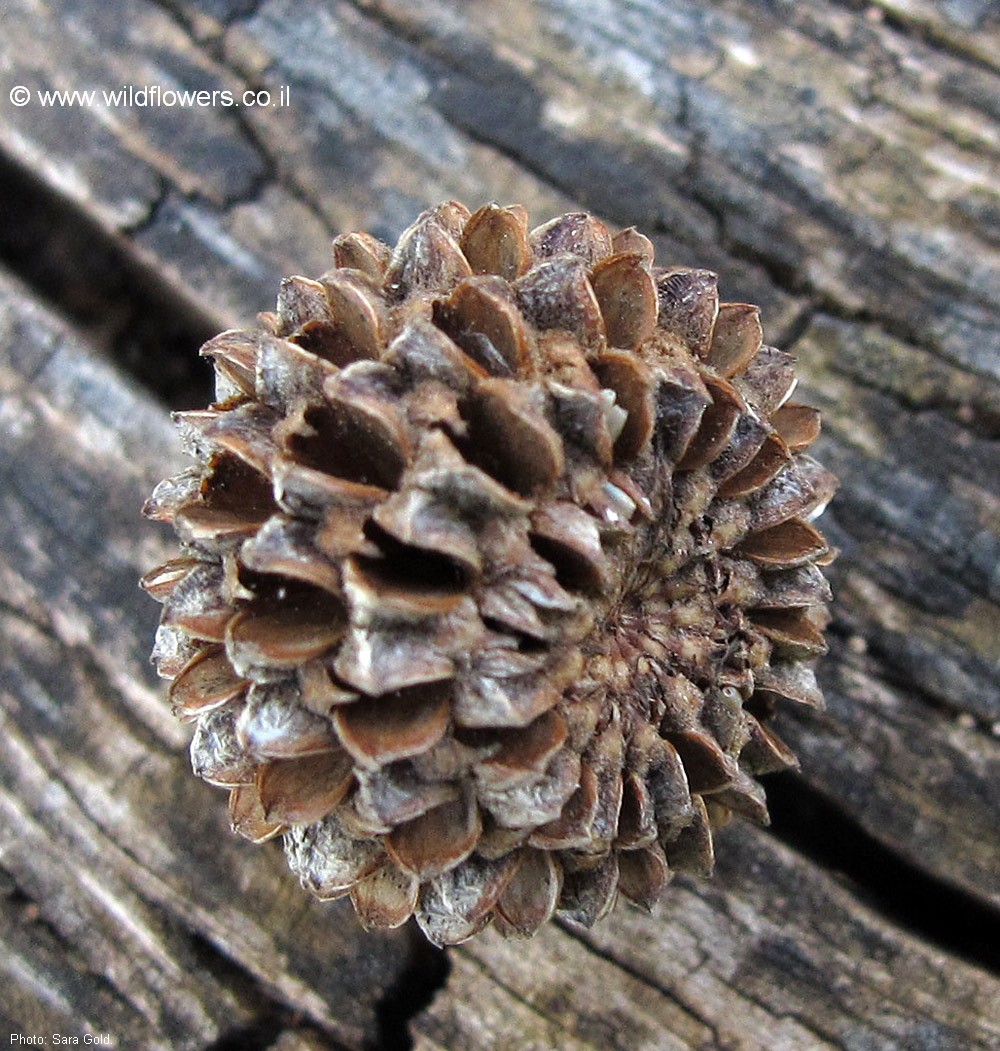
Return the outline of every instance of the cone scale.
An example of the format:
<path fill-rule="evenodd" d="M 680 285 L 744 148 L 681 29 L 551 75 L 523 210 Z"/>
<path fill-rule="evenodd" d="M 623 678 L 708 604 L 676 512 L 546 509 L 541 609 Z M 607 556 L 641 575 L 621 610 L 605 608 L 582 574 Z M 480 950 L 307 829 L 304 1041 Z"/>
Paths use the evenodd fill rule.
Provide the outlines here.
<path fill-rule="evenodd" d="M 174 524 L 182 553 L 143 579 L 164 607 L 153 656 L 177 715 L 196 724 L 190 752 L 195 773 L 228 791 L 233 830 L 257 843 L 282 834 L 290 868 L 321 899 L 348 895 L 366 927 L 396 927 L 412 916 L 439 945 L 460 942 L 492 923 L 504 935 L 530 936 L 557 911 L 588 926 L 611 910 L 619 894 L 648 909 L 676 871 L 712 872 L 712 829 L 734 814 L 768 820 L 760 775 L 797 764 L 770 724 L 781 704 L 822 705 L 810 662 L 823 652 L 829 590 L 819 568 L 833 556 L 813 521 L 834 493 L 835 479 L 805 452 L 820 431 L 817 411 L 791 401 L 794 359 L 764 344 L 757 307 L 719 301 L 714 273 L 655 265 L 650 241 L 631 228 L 616 234 L 585 212 L 564 215 L 529 232 L 524 209 L 446 203 L 422 214 L 392 249 L 362 233 L 336 238 L 334 267 L 316 280 L 289 277 L 255 330 L 222 332 L 202 349 L 217 371 L 216 401 L 208 410 L 176 414 L 193 467 L 157 486 L 144 513 Z"/>

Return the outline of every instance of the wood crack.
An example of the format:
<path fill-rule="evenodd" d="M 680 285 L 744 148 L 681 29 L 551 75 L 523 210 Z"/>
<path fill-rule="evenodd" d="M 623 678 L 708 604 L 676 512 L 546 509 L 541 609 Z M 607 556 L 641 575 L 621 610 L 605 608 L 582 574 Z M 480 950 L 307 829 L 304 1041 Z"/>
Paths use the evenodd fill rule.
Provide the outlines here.
<path fill-rule="evenodd" d="M 881 13 L 885 25 L 904 36 L 919 40 L 930 48 L 991 73 L 997 73 L 1000 69 L 995 60 L 987 57 L 987 53 L 962 41 L 934 25 L 930 20 L 917 17 L 909 17 L 895 5 L 887 3 L 883 0 L 874 0 L 874 5 Z M 837 5 L 855 9 L 855 4 L 848 0 L 832 0 Z"/>
<path fill-rule="evenodd" d="M 321 223 L 326 227 L 331 236 L 337 231 L 330 231 L 329 220 L 320 202 L 307 191 L 272 151 L 265 137 L 256 129 L 242 107 L 232 107 L 231 114 L 242 133 L 256 152 L 264 167 L 252 186 L 242 195 L 227 200 L 226 207 L 230 210 L 240 204 L 261 200 L 265 186 L 272 185 L 283 187 Z M 226 54 L 223 35 L 199 36 L 192 21 L 179 5 L 163 0 L 150 0 L 153 4 L 172 17 L 176 23 L 190 35 L 194 43 L 206 57 L 239 80 L 250 90 L 260 90 L 268 87 L 267 82 L 259 76 L 253 76 Z M 266 0 L 259 0 L 240 10 L 224 24 L 224 29 L 252 20 Z"/>
<path fill-rule="evenodd" d="M 449 952 L 430 944 L 412 919 L 406 929 L 409 961 L 394 984 L 386 990 L 375 1007 L 377 1030 L 375 1041 L 365 1051 L 409 1051 L 413 1046 L 412 1022 L 447 986 L 451 965 Z"/>
<path fill-rule="evenodd" d="M 18 222 L 0 224 L 0 261 L 71 323 L 86 332 L 92 344 L 168 403 L 178 407 L 204 403 L 210 396 L 209 372 L 191 351 L 220 328 L 222 319 L 209 317 L 137 256 L 128 236 L 111 233 L 85 209 L 47 186 L 37 175 L 28 172 L 9 157 L 0 153 L 0 189 L 6 198 L 19 200 Z M 159 201 L 129 233 L 133 235 L 154 221 Z M 96 272 L 102 276 L 100 281 L 91 280 Z"/>
<path fill-rule="evenodd" d="M 102 997 L 105 1001 L 106 1018 L 116 1016 L 122 1020 L 138 1007 L 129 997 L 128 990 L 119 986 L 112 977 L 87 959 L 70 936 L 60 928 L 57 918 L 46 914 L 46 908 L 52 905 L 31 894 L 13 872 L 0 866 L 0 925 L 0 929 L 8 926 L 6 917 L 1 914 L 10 911 L 16 914 L 13 921 L 27 938 L 29 945 L 45 951 L 38 955 L 60 960 L 63 965 L 68 963 L 78 980 L 80 976 L 85 977 L 92 990 L 91 997 Z M 42 973 L 30 976 L 13 965 L 14 978 L 30 981 L 46 980 Z M 68 1019 L 76 1026 L 80 1023 L 74 1005 L 66 1001 L 63 1006 Z M 46 989 L 45 993 L 58 999 L 59 993 L 54 989 Z M 95 1025 L 83 1023 L 90 1034 L 96 1034 Z M 190 932 L 193 944 L 198 935 L 194 932 Z M 8 987 L 7 994 L 13 996 L 14 992 Z"/>
<path fill-rule="evenodd" d="M 524 994 L 518 989 L 498 976 L 487 963 L 474 954 L 459 948 L 451 951 L 461 954 L 477 972 L 492 985 L 496 985 L 500 989 L 516 1003 L 520 1005 L 543 1025 L 547 1029 L 558 1028 L 566 1033 L 566 1027 L 558 1019 L 554 1019 L 532 1001 L 531 997 Z M 580 1041 L 585 1046 L 593 1046 L 585 1041 Z M 573 1034 L 575 1040 L 580 1039 Z"/>
<path fill-rule="evenodd" d="M 211 972 L 220 985 L 235 995 L 253 1017 L 253 1023 L 235 1028 L 242 1037 L 255 1033 L 260 1038 L 269 1037 L 270 1042 L 256 1044 L 262 1049 L 270 1046 L 281 1032 L 292 1025 L 305 1023 L 325 1036 L 333 1047 L 341 1047 L 336 1038 L 337 1034 L 321 1017 L 305 1013 L 301 1004 L 290 1003 L 278 997 L 264 985 L 260 978 L 192 922 L 192 915 L 185 909 L 178 910 L 175 903 L 170 909 L 171 922 L 176 926 L 178 934 L 185 938 L 201 965 Z M 78 828 L 81 820 L 90 823 L 104 841 L 106 851 L 121 852 L 135 871 L 143 873 L 147 884 L 156 884 L 160 879 L 126 844 L 114 838 L 113 831 L 103 827 L 99 817 L 91 812 L 86 800 L 79 795 L 71 782 L 62 777 L 60 769 L 38 749 L 32 749 L 33 765 L 44 771 L 50 784 L 59 786 L 76 813 L 74 821 Z M 135 885 L 133 889 L 150 905 L 162 905 L 160 898 L 148 896 L 143 888 Z"/>
<path fill-rule="evenodd" d="M 961 889 L 929 874 L 867 832 L 827 795 L 819 791 L 796 772 L 771 775 L 766 783 L 772 835 L 821 867 L 848 879 L 852 892 L 874 910 L 921 939 L 1000 977 L 1000 913 Z"/>
<path fill-rule="evenodd" d="M 648 987 L 674 1002 L 710 1032 L 712 1040 L 711 1047 L 724 1051 L 728 1051 L 725 1043 L 720 1041 L 719 1026 L 708 1014 L 701 1010 L 697 1002 L 683 996 L 677 990 L 664 985 L 617 955 L 609 955 L 591 942 L 584 931 L 566 920 L 556 919 L 556 924 L 565 934 L 584 948 L 589 954 L 611 963 L 635 980 Z M 696 966 L 695 970 L 704 965 L 704 959 Z"/>

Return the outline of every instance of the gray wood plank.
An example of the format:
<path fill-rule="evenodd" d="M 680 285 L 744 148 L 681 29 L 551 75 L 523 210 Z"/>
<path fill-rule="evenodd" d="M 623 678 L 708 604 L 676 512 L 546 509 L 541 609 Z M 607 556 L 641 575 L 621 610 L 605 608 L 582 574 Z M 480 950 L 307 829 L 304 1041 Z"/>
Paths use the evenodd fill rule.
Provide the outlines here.
<path fill-rule="evenodd" d="M 610 1048 L 654 1050 L 680 1048 L 797 1051 L 804 1049 L 994 1049 L 1000 1046 L 1000 985 L 996 978 L 931 948 L 884 921 L 829 876 L 757 830 L 735 826 L 720 835 L 719 868 L 710 885 L 679 878 L 650 915 L 621 906 L 608 921 L 586 933 L 565 924 L 541 932 L 531 943 L 506 942 L 489 933 L 455 951 L 453 976 L 445 990 L 416 1022 L 417 1048 Z"/>
<path fill-rule="evenodd" d="M 161 409 L 85 348 L 21 288 L 4 278 L 0 283 L 0 552 L 2 685 L 0 689 L 0 869 L 5 875 L 3 969 L 10 980 L 7 1008 L 24 1031 L 44 1018 L 44 1032 L 110 1032 L 123 1047 L 199 1048 L 230 1028 L 266 1016 L 299 1015 L 342 1046 L 358 1048 L 376 1038 L 376 1006 L 410 959 L 406 934 L 366 936 L 341 906 L 325 907 L 307 897 L 288 874 L 277 843 L 261 850 L 231 836 L 222 795 L 191 777 L 185 749 L 187 732 L 172 719 L 146 659 L 158 612 L 135 585 L 142 569 L 165 554 L 168 546 L 139 520 L 138 509 L 152 482 L 177 459 L 174 437 Z"/>

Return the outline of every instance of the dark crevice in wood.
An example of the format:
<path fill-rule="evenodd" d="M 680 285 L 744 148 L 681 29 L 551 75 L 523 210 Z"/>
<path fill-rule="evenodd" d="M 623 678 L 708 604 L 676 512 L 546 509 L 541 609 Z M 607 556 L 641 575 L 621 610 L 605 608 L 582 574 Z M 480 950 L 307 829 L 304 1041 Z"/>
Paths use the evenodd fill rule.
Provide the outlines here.
<path fill-rule="evenodd" d="M 252 1024 L 235 1026 L 222 1032 L 217 1038 L 206 1045 L 203 1051 L 265 1051 L 278 1045 L 283 1036 L 291 1032 L 308 1033 L 310 1048 L 323 1048 L 329 1051 L 344 1051 L 343 1045 L 328 1039 L 312 1027 L 303 1028 L 295 1019 L 286 1012 L 280 1014 L 265 1015 Z"/>
<path fill-rule="evenodd" d="M 1000 914 L 963 891 L 932 876 L 895 853 L 846 815 L 837 805 L 807 783 L 801 775 L 790 772 L 769 776 L 766 786 L 773 835 L 826 870 L 843 878 L 866 905 L 907 931 L 968 962 L 1000 976 Z"/>
<path fill-rule="evenodd" d="M 88 337 L 89 341 L 125 371 L 171 407 L 202 406 L 212 399 L 211 371 L 194 351 L 221 326 L 196 308 L 136 256 L 124 241 L 102 227 L 93 217 L 8 156 L 0 153 L 0 200 L 18 202 L 17 216 L 0 223 L 0 262 Z"/>
<path fill-rule="evenodd" d="M 812 301 L 807 301 L 803 307 L 779 330 L 768 341 L 780 349 L 790 353 L 794 353 L 794 348 L 808 331 L 817 313 L 815 305 Z"/>
<path fill-rule="evenodd" d="M 72 938 L 65 933 L 43 911 L 45 903 L 26 891 L 13 873 L 4 868 L 0 868 L 0 912 L 9 910 L 15 914 L 17 923 L 30 931 L 28 939 L 30 945 L 66 962 L 75 974 L 94 980 L 92 988 L 100 990 L 107 998 L 107 1003 L 116 1005 L 126 1013 L 132 1009 L 126 990 L 121 989 L 111 976 L 94 967 L 83 957 L 74 944 Z M 13 1026 L 10 1031 L 14 1031 L 19 1027 Z"/>
<path fill-rule="evenodd" d="M 268 1018 L 249 1026 L 240 1026 L 226 1031 L 205 1047 L 204 1051 L 266 1051 L 274 1045 L 284 1030 L 283 1022 L 277 1018 Z"/>
<path fill-rule="evenodd" d="M 319 201 L 294 178 L 294 170 L 282 163 L 280 153 L 274 152 L 248 116 L 247 110 L 239 106 L 230 107 L 229 113 L 244 137 L 256 152 L 262 164 L 261 174 L 245 194 L 227 201 L 227 206 L 259 200 L 265 188 L 270 185 L 280 186 L 299 204 L 322 224 L 332 237 L 340 231 L 330 229 L 330 223 Z M 223 34 L 199 32 L 198 24 L 181 5 L 167 0 L 152 0 L 153 4 L 165 13 L 190 36 L 192 40 L 209 59 L 237 79 L 247 88 L 256 91 L 274 89 L 263 77 L 249 73 L 232 59 L 225 46 Z M 265 0 L 248 0 L 242 4 L 231 4 L 221 21 L 226 28 L 255 18 Z"/>
<path fill-rule="evenodd" d="M 914 16 L 907 17 L 905 13 L 891 10 L 878 0 L 873 4 L 866 0 L 833 0 L 833 5 L 857 13 L 874 9 L 882 24 L 905 38 L 918 40 L 932 50 L 995 75 L 998 71 L 997 66 L 984 58 L 973 49 L 967 47 L 933 25 L 930 21 Z"/>
<path fill-rule="evenodd" d="M 410 954 L 409 962 L 396 981 L 385 993 L 376 1006 L 377 1039 L 374 1043 L 366 1047 L 365 1051 L 410 1051 L 414 1045 L 411 1029 L 411 1021 L 430 1005 L 439 991 L 445 987 L 451 970 L 451 964 L 447 952 L 430 944 L 412 919 L 407 931 Z"/>
<path fill-rule="evenodd" d="M 450 51 L 425 28 L 375 4 L 352 1 L 361 16 L 415 52 L 432 81 L 432 102 L 439 113 L 473 143 L 491 149 L 549 187 L 616 223 L 638 222 L 648 233 L 663 234 L 698 249 L 699 237 L 661 218 L 658 202 L 649 196 L 649 187 L 658 181 L 648 175 L 663 164 L 657 154 L 635 146 L 630 152 L 628 166 L 618 167 L 614 178 L 603 177 L 601 156 L 608 144 L 597 141 L 563 139 L 542 125 L 542 100 L 532 82 L 522 72 L 491 53 Z M 717 244 L 730 258 L 761 270 L 778 290 L 795 299 L 805 298 L 808 302 L 779 335 L 783 348 L 798 340 L 818 312 L 851 324 L 869 325 L 951 364 L 955 364 L 929 337 L 922 326 L 890 313 L 851 307 L 816 288 L 803 271 L 732 234 L 726 207 L 706 190 L 701 177 L 702 155 L 701 135 L 689 118 L 688 86 L 702 77 L 681 77 L 678 84 L 680 92 L 676 126 L 689 135 L 690 159 L 676 187 L 715 224 Z M 492 99 L 500 91 L 506 100 L 502 120 L 479 119 L 474 93 L 486 82 Z M 988 438 L 996 437 L 996 421 L 971 407 L 971 417 L 959 420 L 971 433 Z M 635 179 L 635 188 L 622 187 L 622 177 Z M 454 82 L 440 75 L 440 71 L 455 73 Z M 461 79 L 473 87 L 461 88 Z"/>
<path fill-rule="evenodd" d="M 547 128 L 544 113 L 545 97 L 526 72 L 478 40 L 467 40 L 462 50 L 452 49 L 415 22 L 409 24 L 398 14 L 363 0 L 350 0 L 361 17 L 413 51 L 431 85 L 429 100 L 439 115 L 474 145 L 486 147 L 557 193 L 613 223 L 639 226 L 648 233 L 664 234 L 697 250 L 700 236 L 694 226 L 683 230 L 684 213 L 663 200 L 659 189 L 672 181 L 663 170 L 663 156 L 639 142 L 628 143 L 627 158 L 620 147 L 596 137 L 564 138 Z M 664 209 L 672 212 L 675 223 L 663 220 Z M 502 109 L 496 106 L 497 97 L 505 100 Z"/>
<path fill-rule="evenodd" d="M 253 18 L 264 4 L 265 0 L 223 0 L 222 3 L 199 4 L 199 15 L 210 13 L 213 18 L 217 19 L 219 25 L 226 27 L 240 21 Z M 154 5 L 168 14 L 196 41 L 201 42 L 206 36 L 205 32 L 200 30 L 199 22 L 190 16 L 190 9 L 182 3 L 171 0 L 153 0 Z"/>
<path fill-rule="evenodd" d="M 282 1035 L 289 1030 L 307 1027 L 312 1037 L 331 1051 L 342 1051 L 343 1046 L 327 1032 L 317 1027 L 318 1023 L 276 998 L 263 987 L 259 980 L 200 932 L 188 929 L 191 946 L 199 965 L 239 995 L 243 1003 L 254 1005 L 255 1011 L 253 1021 L 224 1030 L 203 1051 L 264 1051 L 276 1044 Z"/>
<path fill-rule="evenodd" d="M 23 887 L 12 872 L 5 868 L 0 868 L 0 895 L 7 907 L 17 914 L 20 922 L 33 928 L 37 932 L 37 937 L 45 937 L 61 952 L 71 955 L 76 955 L 72 945 L 63 934 L 42 912 L 40 903 L 30 894 Z"/>
<path fill-rule="evenodd" d="M 278 1046 L 283 1036 L 291 1032 L 308 1033 L 308 1047 L 313 1048 L 323 1048 L 327 1051 L 345 1051 L 342 1045 L 326 1038 L 312 1027 L 301 1028 L 294 1017 L 283 1015 L 264 1016 L 252 1024 L 236 1026 L 226 1030 L 204 1048 L 203 1051 L 267 1051 L 271 1048 Z"/>

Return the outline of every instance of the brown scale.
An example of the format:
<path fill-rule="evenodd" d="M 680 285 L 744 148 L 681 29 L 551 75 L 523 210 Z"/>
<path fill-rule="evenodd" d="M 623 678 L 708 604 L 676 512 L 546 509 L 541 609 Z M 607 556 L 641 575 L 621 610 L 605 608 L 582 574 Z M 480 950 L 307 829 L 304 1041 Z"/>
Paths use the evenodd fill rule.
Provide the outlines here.
<path fill-rule="evenodd" d="M 184 553 L 144 577 L 144 587 L 165 606 L 154 655 L 178 716 L 195 724 L 191 753 L 196 774 L 229 790 L 232 828 L 255 843 L 283 834 L 288 862 L 305 887 L 322 899 L 348 896 L 366 927 L 396 927 L 412 916 L 437 944 L 459 943 L 490 923 L 504 935 L 530 936 L 557 911 L 585 925 L 605 916 L 620 895 L 650 909 L 678 870 L 708 876 L 714 864 L 712 830 L 735 814 L 768 820 L 758 775 L 797 764 L 771 725 L 784 703 L 822 704 L 810 662 L 822 652 L 829 590 L 819 569 L 833 554 L 811 520 L 831 498 L 836 480 L 805 453 L 820 432 L 817 410 L 788 400 L 795 383 L 793 358 L 765 345 L 757 307 L 720 301 L 715 274 L 700 269 L 655 266 L 653 243 L 633 228 L 615 234 L 590 214 L 571 212 L 530 231 L 524 208 L 446 203 L 423 213 L 392 248 L 361 232 L 335 239 L 332 268 L 318 278 L 289 277 L 255 330 L 223 332 L 203 348 L 217 372 L 217 404 L 177 418 L 195 467 L 157 486 L 145 513 L 175 525 Z"/>

